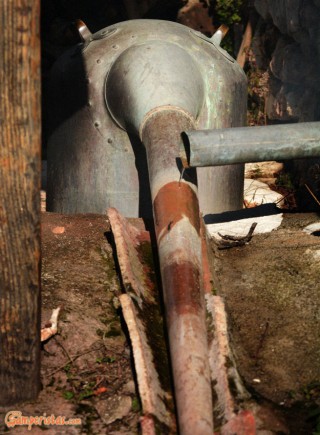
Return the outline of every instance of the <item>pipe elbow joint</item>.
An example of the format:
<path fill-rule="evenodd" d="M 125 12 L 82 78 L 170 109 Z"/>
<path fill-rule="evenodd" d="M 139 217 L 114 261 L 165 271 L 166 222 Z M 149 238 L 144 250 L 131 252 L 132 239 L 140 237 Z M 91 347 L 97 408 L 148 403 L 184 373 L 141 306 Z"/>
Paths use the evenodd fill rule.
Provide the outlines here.
<path fill-rule="evenodd" d="M 108 109 L 115 122 L 122 128 L 128 131 L 139 135 L 142 127 L 149 114 L 157 110 L 176 110 L 185 112 L 191 119 L 196 120 L 204 104 L 205 92 L 205 86 L 203 77 L 196 61 L 185 49 L 174 43 L 165 41 L 153 40 L 145 43 L 133 45 L 123 52 L 113 63 L 106 79 L 105 88 L 105 98 Z"/>

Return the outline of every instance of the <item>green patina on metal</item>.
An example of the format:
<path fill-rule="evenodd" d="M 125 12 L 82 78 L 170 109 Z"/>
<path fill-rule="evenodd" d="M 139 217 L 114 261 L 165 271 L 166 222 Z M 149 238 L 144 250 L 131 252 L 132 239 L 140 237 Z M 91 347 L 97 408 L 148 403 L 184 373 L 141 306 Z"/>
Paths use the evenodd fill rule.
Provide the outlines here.
<path fill-rule="evenodd" d="M 51 85 L 52 93 L 50 137 L 48 147 L 48 178 L 47 207 L 50 211 L 71 213 L 92 212 L 102 213 L 109 207 L 115 207 L 126 217 L 150 217 L 151 206 L 142 197 L 141 193 L 148 184 L 148 175 L 142 143 L 133 144 L 131 135 L 137 136 L 145 115 L 151 111 L 166 106 L 187 112 L 196 120 L 196 129 L 235 127 L 245 124 L 247 84 L 245 74 L 237 64 L 215 41 L 187 27 L 176 23 L 159 20 L 133 20 L 113 25 L 92 35 L 87 29 L 83 36 L 85 50 L 75 49 L 65 53 L 54 66 Z M 243 170 L 240 164 L 238 168 L 212 168 L 198 171 L 200 206 L 204 214 L 237 209 L 242 207 L 242 194 Z M 126 175 L 119 178 L 119 173 Z"/>

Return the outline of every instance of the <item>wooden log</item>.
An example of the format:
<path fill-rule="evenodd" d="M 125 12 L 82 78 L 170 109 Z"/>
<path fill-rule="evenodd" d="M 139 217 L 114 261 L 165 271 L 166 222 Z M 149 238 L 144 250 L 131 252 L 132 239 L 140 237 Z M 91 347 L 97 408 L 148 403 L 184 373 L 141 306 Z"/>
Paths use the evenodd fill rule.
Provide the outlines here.
<path fill-rule="evenodd" d="M 40 88 L 40 37 L 39 33 L 40 7 L 40 0 L 1 0 L 0 5 L 0 23 L 1 27 L 0 56 L 0 247 L 0 405 L 10 405 L 22 401 L 36 398 L 40 388 L 40 283 L 39 279 L 40 265 Z"/>
<path fill-rule="evenodd" d="M 248 55 L 248 51 L 250 48 L 252 40 L 252 25 L 250 21 L 251 20 L 249 20 L 246 27 L 237 57 L 237 61 L 241 68 L 244 68 Z"/>

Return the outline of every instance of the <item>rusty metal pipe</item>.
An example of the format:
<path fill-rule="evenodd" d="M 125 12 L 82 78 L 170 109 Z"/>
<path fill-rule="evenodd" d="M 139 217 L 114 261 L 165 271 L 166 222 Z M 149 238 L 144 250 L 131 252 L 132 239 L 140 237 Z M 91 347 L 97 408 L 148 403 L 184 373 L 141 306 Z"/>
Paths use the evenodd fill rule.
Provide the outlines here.
<path fill-rule="evenodd" d="M 202 280 L 200 222 L 198 195 L 196 184 L 183 178 L 178 167 L 176 158 L 178 154 L 182 131 L 195 128 L 195 121 L 203 106 L 205 98 L 205 84 L 199 68 L 192 56 L 174 42 L 151 41 L 150 42 L 133 46 L 121 54 L 111 68 L 106 84 L 106 102 L 111 115 L 118 125 L 132 133 L 138 134 L 146 149 L 155 227 L 157 240 L 171 356 L 179 427 L 181 435 L 212 435 L 213 431 L 212 401 L 204 300 Z"/>
<path fill-rule="evenodd" d="M 183 133 L 184 141 L 180 148 L 180 155 L 184 166 L 196 167 L 225 165 L 273 160 L 287 160 L 301 158 L 315 157 L 320 156 L 320 122 L 306 122 L 304 123 L 290 124 L 255 127 L 244 127 L 197 131 L 191 131 Z"/>
<path fill-rule="evenodd" d="M 196 186 L 182 179 L 176 163 L 176 155 L 179 145 L 181 130 L 194 128 L 193 119 L 182 110 L 160 109 L 152 112 L 147 116 L 141 128 L 141 138 L 146 148 L 148 163 L 156 233 L 159 255 L 168 331 L 180 433 L 184 435 L 213 434 L 211 386 L 205 318 L 205 308 L 202 284 L 200 223 L 199 206 Z"/>

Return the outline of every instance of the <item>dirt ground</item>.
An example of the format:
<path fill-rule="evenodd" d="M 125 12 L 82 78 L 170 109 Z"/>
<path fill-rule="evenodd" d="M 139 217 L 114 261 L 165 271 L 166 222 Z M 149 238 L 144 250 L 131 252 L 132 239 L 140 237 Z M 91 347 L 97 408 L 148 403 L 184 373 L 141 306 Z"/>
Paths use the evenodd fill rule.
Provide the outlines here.
<path fill-rule="evenodd" d="M 121 288 L 113 255 L 112 238 L 107 218 L 100 215 L 83 215 L 71 216 L 42 213 L 42 318 L 44 323 L 50 319 L 52 309 L 61 306 L 58 334 L 43 344 L 41 370 L 42 390 L 37 401 L 14 407 L 26 416 L 64 416 L 68 419 L 80 418 L 80 425 L 33 427 L 31 433 L 64 434 L 105 434 L 122 435 L 139 433 L 140 404 L 137 392 L 130 345 L 120 313 L 118 298 Z M 320 340 L 319 336 L 320 316 L 319 284 L 320 252 L 320 240 L 317 233 L 311 236 L 302 231 L 304 227 L 320 220 L 316 214 L 286 214 L 280 228 L 269 233 L 257 235 L 245 246 L 221 250 L 212 242 L 214 257 L 215 290 L 224 297 L 228 314 L 231 342 L 239 372 L 254 400 L 263 406 L 264 413 L 272 412 L 264 420 L 271 423 L 274 415 L 283 422 L 281 429 L 261 432 L 261 434 L 317 434 L 320 412 Z M 0 433 L 27 434 L 27 426 L 8 429 L 4 423 L 5 414 L 14 408 L 0 409 Z"/>
<path fill-rule="evenodd" d="M 319 231 L 311 235 L 304 232 L 303 228 L 318 221 L 320 229 L 319 215 L 313 214 L 285 214 L 280 228 L 270 233 L 255 235 L 248 245 L 231 249 L 219 250 L 213 241 L 211 246 L 214 252 L 215 278 L 218 293 L 224 296 L 229 322 L 230 335 L 238 369 L 248 389 L 257 400 L 266 399 L 286 417 L 291 434 L 303 434 L 320 433 L 314 429 L 319 422 L 320 408 L 320 335 L 320 284 L 319 280 L 320 262 L 320 246 Z"/>
<path fill-rule="evenodd" d="M 14 407 L 25 415 L 37 416 L 50 415 L 81 419 L 81 425 L 33 427 L 31 433 L 42 434 L 44 429 L 46 434 L 138 434 L 138 426 L 140 405 L 133 376 L 130 346 L 125 335 L 118 308 L 117 296 L 121 290 L 113 259 L 112 247 L 107 239 L 110 235 L 107 217 L 93 215 L 79 216 L 71 218 L 55 214 L 43 213 L 42 218 L 42 315 L 43 323 L 49 320 L 53 308 L 62 307 L 59 323 L 59 333 L 43 345 L 41 353 L 41 370 L 42 390 L 37 401 Z M 4 416 L 11 408 L 1 410 L 0 419 L 0 433 L 7 433 L 8 429 L 4 425 Z M 18 427 L 9 430 L 17 434 L 24 434 L 28 432 L 26 426 Z"/>

